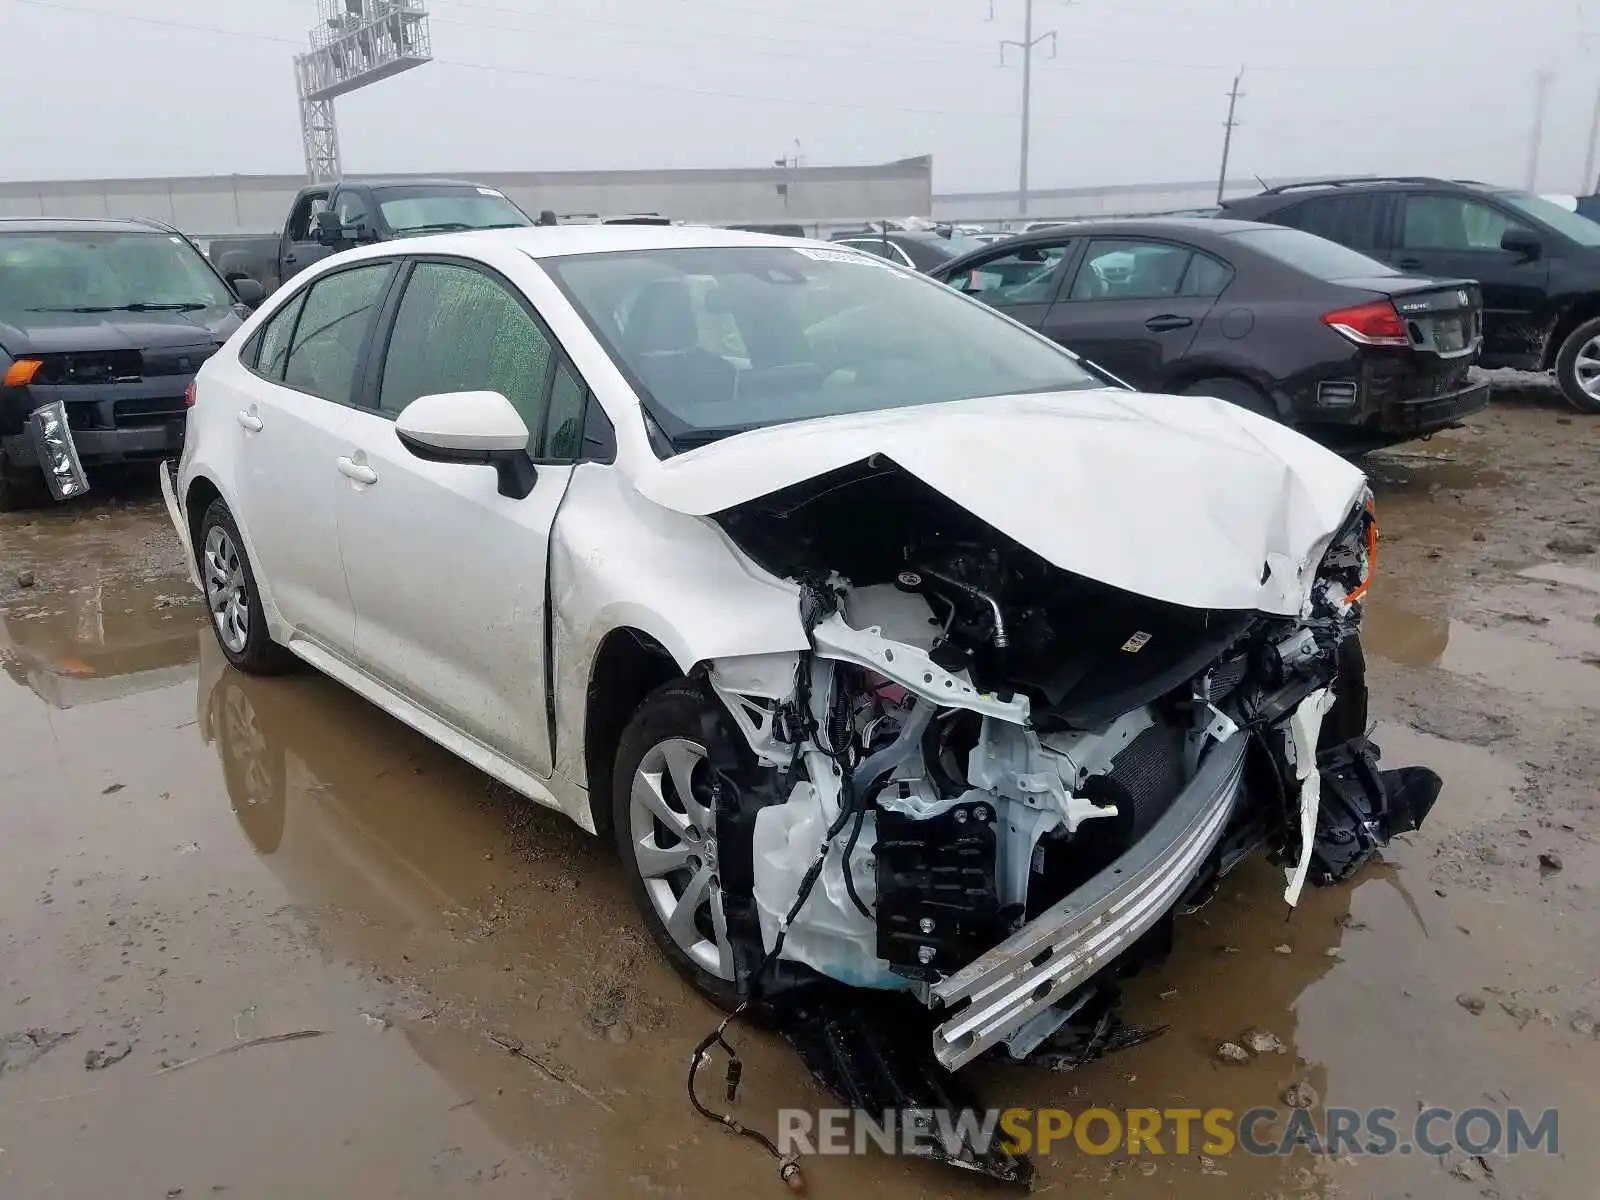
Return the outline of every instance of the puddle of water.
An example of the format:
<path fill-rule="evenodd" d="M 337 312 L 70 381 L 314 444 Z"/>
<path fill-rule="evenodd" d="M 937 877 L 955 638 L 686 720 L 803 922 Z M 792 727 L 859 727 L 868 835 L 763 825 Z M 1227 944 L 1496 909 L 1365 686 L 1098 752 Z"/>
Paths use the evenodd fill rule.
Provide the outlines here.
<path fill-rule="evenodd" d="M 1367 652 L 1401 665 L 1417 667 L 1432 666 L 1555 705 L 1600 707 L 1600 626 L 1559 615 L 1537 618 L 1544 623 L 1513 622 L 1493 630 L 1457 620 L 1411 612 L 1380 596 L 1363 615 L 1362 640 Z"/>
<path fill-rule="evenodd" d="M 1382 750 L 1385 765 L 1422 765 L 1436 770 L 1445 781 L 1444 791 L 1428 819 L 1426 829 L 1428 836 L 1465 829 L 1514 812 L 1516 795 L 1526 780 L 1520 768 L 1486 748 L 1454 742 L 1386 721 L 1377 727 L 1372 737 Z"/>

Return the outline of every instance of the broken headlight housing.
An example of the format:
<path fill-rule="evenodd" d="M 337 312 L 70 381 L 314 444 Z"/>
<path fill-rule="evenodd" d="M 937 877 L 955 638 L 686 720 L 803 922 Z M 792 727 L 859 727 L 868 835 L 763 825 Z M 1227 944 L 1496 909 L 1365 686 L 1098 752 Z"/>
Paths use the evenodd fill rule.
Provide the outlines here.
<path fill-rule="evenodd" d="M 65 403 L 59 400 L 34 409 L 28 422 L 36 455 L 43 469 L 52 497 L 59 500 L 81 495 L 89 489 L 68 422 Z"/>
<path fill-rule="evenodd" d="M 1340 619 L 1359 618 L 1360 608 L 1375 576 L 1379 533 L 1373 495 L 1370 488 L 1364 488 L 1360 500 L 1325 552 L 1318 574 L 1313 604 Z"/>

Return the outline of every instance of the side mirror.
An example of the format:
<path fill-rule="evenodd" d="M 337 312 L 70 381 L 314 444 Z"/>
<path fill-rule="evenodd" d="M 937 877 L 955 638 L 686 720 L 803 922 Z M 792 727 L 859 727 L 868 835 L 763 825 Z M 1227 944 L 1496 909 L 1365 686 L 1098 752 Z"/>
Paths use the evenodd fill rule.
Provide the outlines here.
<path fill-rule="evenodd" d="M 266 297 L 265 287 L 258 281 L 246 275 L 231 276 L 228 280 L 237 299 L 246 306 L 254 310 Z"/>
<path fill-rule="evenodd" d="M 1505 231 L 1500 244 L 1502 250 L 1517 254 L 1525 261 L 1537 260 L 1542 254 L 1543 246 L 1540 236 L 1529 229 L 1513 228 Z"/>
<path fill-rule="evenodd" d="M 345 232 L 341 221 L 337 213 L 331 210 L 324 210 L 315 214 L 313 234 L 315 242 L 327 246 L 339 246 L 345 239 Z"/>
<path fill-rule="evenodd" d="M 395 421 L 397 437 L 409 452 L 422 460 L 452 464 L 493 466 L 497 470 L 499 494 L 521 500 L 532 491 L 537 475 L 527 451 L 530 434 L 524 421 L 504 395 L 491 391 L 467 391 L 419 396 L 402 410 Z"/>

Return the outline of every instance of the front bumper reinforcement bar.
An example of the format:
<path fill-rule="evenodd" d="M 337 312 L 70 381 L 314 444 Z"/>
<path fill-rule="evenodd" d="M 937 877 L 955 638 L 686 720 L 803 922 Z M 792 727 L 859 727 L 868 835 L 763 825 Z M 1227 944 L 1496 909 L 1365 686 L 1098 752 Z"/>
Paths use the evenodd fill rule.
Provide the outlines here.
<path fill-rule="evenodd" d="M 1212 748 L 1192 780 L 1169 809 L 1142 839 L 1103 871 L 1007 939 L 931 989 L 935 1003 L 945 1008 L 968 1002 L 933 1032 L 934 1054 L 949 1071 L 963 1066 L 1078 987 L 1128 948 L 1178 901 L 1218 842 L 1232 814 L 1242 783 L 1248 737 L 1238 733 Z"/>

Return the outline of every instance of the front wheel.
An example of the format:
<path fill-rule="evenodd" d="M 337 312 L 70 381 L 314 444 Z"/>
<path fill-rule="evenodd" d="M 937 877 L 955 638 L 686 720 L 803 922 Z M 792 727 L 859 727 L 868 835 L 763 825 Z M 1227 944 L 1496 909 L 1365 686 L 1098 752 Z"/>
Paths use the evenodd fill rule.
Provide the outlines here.
<path fill-rule="evenodd" d="M 613 828 L 629 890 L 649 933 L 668 961 L 689 983 L 719 1007 L 730 1010 L 738 1003 L 733 956 L 722 899 L 703 719 L 708 713 L 720 718 L 713 699 L 691 681 L 679 680 L 657 689 L 643 703 L 625 729 L 619 743 L 613 783 Z"/>
<path fill-rule="evenodd" d="M 229 663 L 245 673 L 261 675 L 279 674 L 289 669 L 294 660 L 288 651 L 270 639 L 256 579 L 237 526 L 226 504 L 220 498 L 213 501 L 202 518 L 199 536 L 199 569 L 214 632 Z"/>
<path fill-rule="evenodd" d="M 1600 414 L 1600 317 L 1580 324 L 1563 342 L 1555 361 L 1555 373 L 1563 395 L 1572 406 L 1582 412 Z"/>

